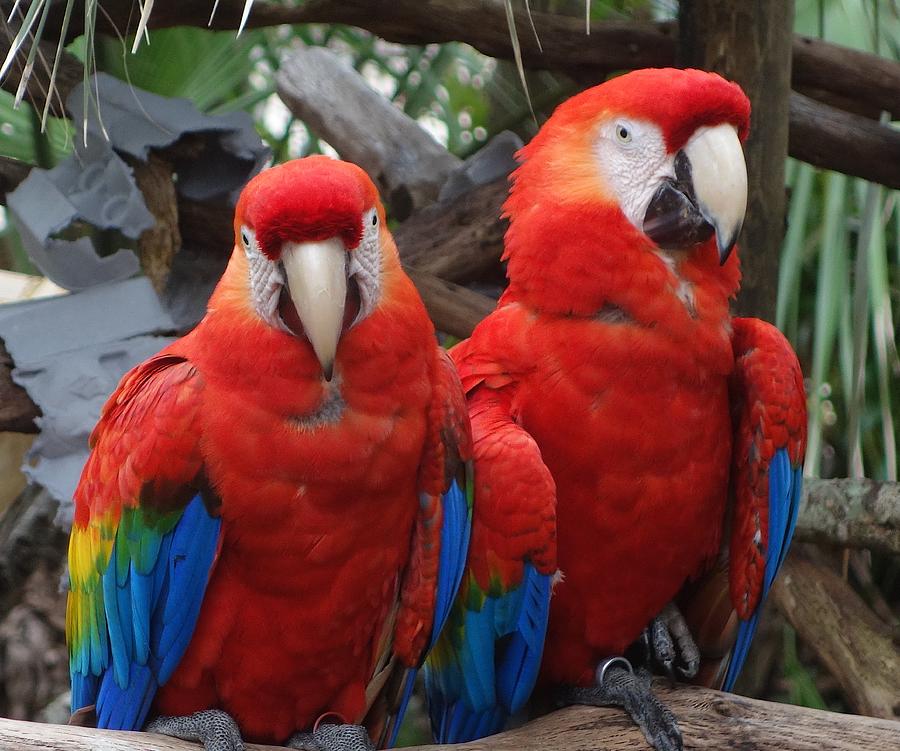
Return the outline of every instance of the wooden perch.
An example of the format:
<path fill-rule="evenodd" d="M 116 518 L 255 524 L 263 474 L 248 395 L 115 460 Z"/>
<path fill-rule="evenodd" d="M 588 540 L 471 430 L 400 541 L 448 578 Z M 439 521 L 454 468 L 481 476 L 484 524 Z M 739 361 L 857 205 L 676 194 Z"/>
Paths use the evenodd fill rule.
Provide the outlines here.
<path fill-rule="evenodd" d="M 743 751 L 856 751 L 860 749 L 890 749 L 900 747 L 900 723 L 858 716 L 840 714 L 756 700 L 693 686 L 667 686 L 659 682 L 656 687 L 658 695 L 675 712 L 683 732 L 685 750 L 739 748 Z M 643 751 L 649 748 L 640 732 L 621 710 L 610 708 L 570 707 L 540 718 L 519 728 L 478 741 L 465 744 L 415 747 L 409 751 L 542 751 L 557 749 L 603 749 L 607 751 Z M 156 735 L 96 730 L 78 727 L 40 724 L 0 719 L 0 749 L 23 751 L 196 751 L 199 745 Z M 279 747 L 245 744 L 246 751 L 272 751 Z"/>
<path fill-rule="evenodd" d="M 791 76 L 793 87 L 830 92 L 870 108 L 876 119 L 882 110 L 892 113 L 895 119 L 900 116 L 900 65 L 895 61 L 865 52 L 800 35 L 794 35 Z"/>
<path fill-rule="evenodd" d="M 837 680 L 854 711 L 871 716 L 895 719 L 900 717 L 900 653 L 892 638 L 891 628 L 871 611 L 846 581 L 828 569 L 797 556 L 788 559 L 772 590 L 776 603 L 797 631 L 801 639 L 813 649 L 820 661 Z M 890 745 L 885 748 L 900 748 L 900 736 Z"/>
<path fill-rule="evenodd" d="M 342 157 L 361 166 L 375 181 L 394 218 L 404 220 L 415 210 L 434 201 L 449 174 L 460 165 L 460 160 L 438 143 L 412 119 L 371 88 L 360 74 L 344 63 L 333 52 L 321 47 L 304 47 L 293 52 L 281 65 L 277 78 L 278 93 L 290 111 L 336 149 Z"/>

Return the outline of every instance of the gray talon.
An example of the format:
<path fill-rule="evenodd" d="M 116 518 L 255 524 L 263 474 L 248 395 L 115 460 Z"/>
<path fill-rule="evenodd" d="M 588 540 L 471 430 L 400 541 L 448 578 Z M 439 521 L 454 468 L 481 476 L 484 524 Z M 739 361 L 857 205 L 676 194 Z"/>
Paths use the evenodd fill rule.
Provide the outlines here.
<path fill-rule="evenodd" d="M 560 698 L 563 703 L 599 706 L 621 706 L 638 726 L 651 746 L 658 751 L 683 751 L 682 735 L 674 715 L 651 691 L 651 674 L 643 669 L 634 671 L 625 658 L 612 658 L 598 666 L 598 678 L 603 681 L 592 687 L 566 687 L 561 692 Z"/>
<path fill-rule="evenodd" d="M 696 676 L 700 662 L 699 651 L 684 618 L 677 607 L 670 602 L 657 617 L 653 619 L 641 638 L 651 663 L 660 666 L 673 682 L 677 678 L 676 673 L 687 680 Z"/>
<path fill-rule="evenodd" d="M 651 645 L 654 661 L 662 667 L 671 680 L 675 680 L 674 662 L 676 657 L 676 649 L 666 620 L 664 611 L 663 615 L 654 618 L 649 627 Z"/>
<path fill-rule="evenodd" d="M 322 723 L 314 731 L 298 733 L 291 737 L 287 745 L 291 748 L 301 751 L 375 751 L 375 747 L 371 740 L 365 727 L 358 725 L 342 724 L 338 725 Z"/>
<path fill-rule="evenodd" d="M 145 731 L 202 743 L 206 751 L 245 751 L 239 728 L 233 718 L 222 710 L 212 709 L 198 712 L 188 716 L 160 716 L 148 723 L 144 729 Z"/>

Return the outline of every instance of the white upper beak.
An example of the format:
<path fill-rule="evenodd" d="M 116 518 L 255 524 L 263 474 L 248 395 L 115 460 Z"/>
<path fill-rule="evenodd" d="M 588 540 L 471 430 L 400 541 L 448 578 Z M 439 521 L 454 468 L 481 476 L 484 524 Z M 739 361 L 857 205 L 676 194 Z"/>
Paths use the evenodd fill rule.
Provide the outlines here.
<path fill-rule="evenodd" d="M 720 257 L 726 256 L 735 243 L 742 226 L 747 204 L 747 171 L 742 147 L 735 126 L 728 124 L 722 124 L 712 127 L 703 127 L 697 130 L 683 149 L 690 162 L 693 186 L 698 206 L 704 218 L 715 230 Z"/>
<path fill-rule="evenodd" d="M 342 241 L 336 237 L 322 241 L 301 243 L 286 242 L 282 248 L 281 258 L 286 274 L 289 294 L 305 331 L 327 380 L 331 379 L 338 342 L 341 335 L 347 294 L 347 275 L 348 254 Z"/>

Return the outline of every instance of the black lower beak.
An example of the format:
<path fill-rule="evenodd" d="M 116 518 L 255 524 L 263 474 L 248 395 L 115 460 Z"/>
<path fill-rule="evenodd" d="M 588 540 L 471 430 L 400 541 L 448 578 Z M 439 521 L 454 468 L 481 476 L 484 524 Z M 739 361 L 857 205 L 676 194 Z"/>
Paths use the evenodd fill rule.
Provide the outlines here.
<path fill-rule="evenodd" d="M 708 240 L 715 232 L 715 228 L 705 218 L 698 207 L 691 177 L 690 162 L 682 151 L 675 159 L 675 180 L 667 178 L 659 187 L 651 199 L 644 217 L 643 232 L 661 248 L 669 250 L 685 249 Z"/>
<path fill-rule="evenodd" d="M 715 232 L 714 228 L 702 215 L 688 193 L 681 189 L 676 182 L 666 181 L 657 190 L 650 202 L 643 223 L 643 232 L 661 248 L 669 250 L 684 249 L 708 240 Z"/>
<path fill-rule="evenodd" d="M 675 158 L 675 179 L 667 178 L 659 187 L 651 199 L 644 217 L 643 232 L 662 249 L 671 250 L 686 249 L 706 241 L 716 234 L 720 265 L 724 264 L 736 242 L 740 226 L 727 237 L 704 214 L 699 205 L 692 181 L 690 160 L 682 151 Z"/>

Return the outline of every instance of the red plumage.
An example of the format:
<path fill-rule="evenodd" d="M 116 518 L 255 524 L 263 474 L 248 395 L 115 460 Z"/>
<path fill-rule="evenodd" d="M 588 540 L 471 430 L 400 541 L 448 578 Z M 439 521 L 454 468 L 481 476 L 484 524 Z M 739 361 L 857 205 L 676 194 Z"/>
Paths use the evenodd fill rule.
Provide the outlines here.
<path fill-rule="evenodd" d="M 452 354 L 469 397 L 475 435 L 477 506 L 470 563 L 476 575 L 488 576 L 491 569 L 477 539 L 479 520 L 488 514 L 486 497 L 503 495 L 492 503 L 520 507 L 498 488 L 514 487 L 509 477 L 484 488 L 484 476 L 497 471 L 495 456 L 509 457 L 513 450 L 486 455 L 480 443 L 502 439 L 479 430 L 477 415 L 487 399 L 502 402 L 506 416 L 532 437 L 555 484 L 558 562 L 562 577 L 554 591 L 542 669 L 544 684 L 591 684 L 599 660 L 622 652 L 689 580 L 707 570 L 719 551 L 732 471 L 732 411 L 728 385 L 735 368 L 735 340 L 728 302 L 738 290 L 740 275 L 736 253 L 721 266 L 715 238 L 687 250 L 664 253 L 627 218 L 599 170 L 595 145 L 601 125 L 622 115 L 658 126 L 670 153 L 679 150 L 699 127 L 731 124 L 743 140 L 749 128 L 749 103 L 737 85 L 701 71 L 647 70 L 614 79 L 565 101 L 523 150 L 505 211 L 511 222 L 505 240 L 509 285 L 497 308 Z M 797 363 L 789 347 L 781 347 L 768 364 L 791 380 Z M 804 423 L 802 388 L 786 399 L 793 425 Z M 552 519 L 552 489 L 542 491 Z M 530 473 L 531 452 L 521 459 Z M 798 444 L 792 448 L 792 460 L 803 452 Z"/>
<path fill-rule="evenodd" d="M 327 383 L 309 341 L 263 322 L 252 304 L 248 260 L 240 241 L 242 226 L 253 229 L 269 257 L 277 258 L 280 244 L 342 236 L 351 254 L 361 239 L 363 214 L 374 207 L 385 218 L 374 187 L 359 167 L 323 158 L 309 158 L 268 170 L 255 178 L 242 195 L 235 217 L 236 247 L 228 267 L 210 301 L 208 314 L 195 330 L 125 377 L 106 407 L 94 435 L 93 452 L 77 496 L 76 527 L 96 522 L 107 508 L 164 506 L 177 496 L 183 504 L 202 484 L 214 497 L 210 509 L 222 519 L 220 547 L 191 642 L 171 679 L 158 689 L 154 712 L 180 716 L 219 707 L 233 716 L 247 741 L 283 742 L 295 731 L 309 729 L 321 714 L 334 711 L 350 722 L 365 721 L 376 739 L 394 705 L 398 677 L 420 662 L 432 628 L 441 524 L 441 495 L 457 464 L 470 456 L 468 421 L 458 380 L 436 341 L 433 327 L 410 279 L 402 272 L 394 243 L 382 220 L 379 296 L 370 315 L 341 335 L 332 380 Z"/>

